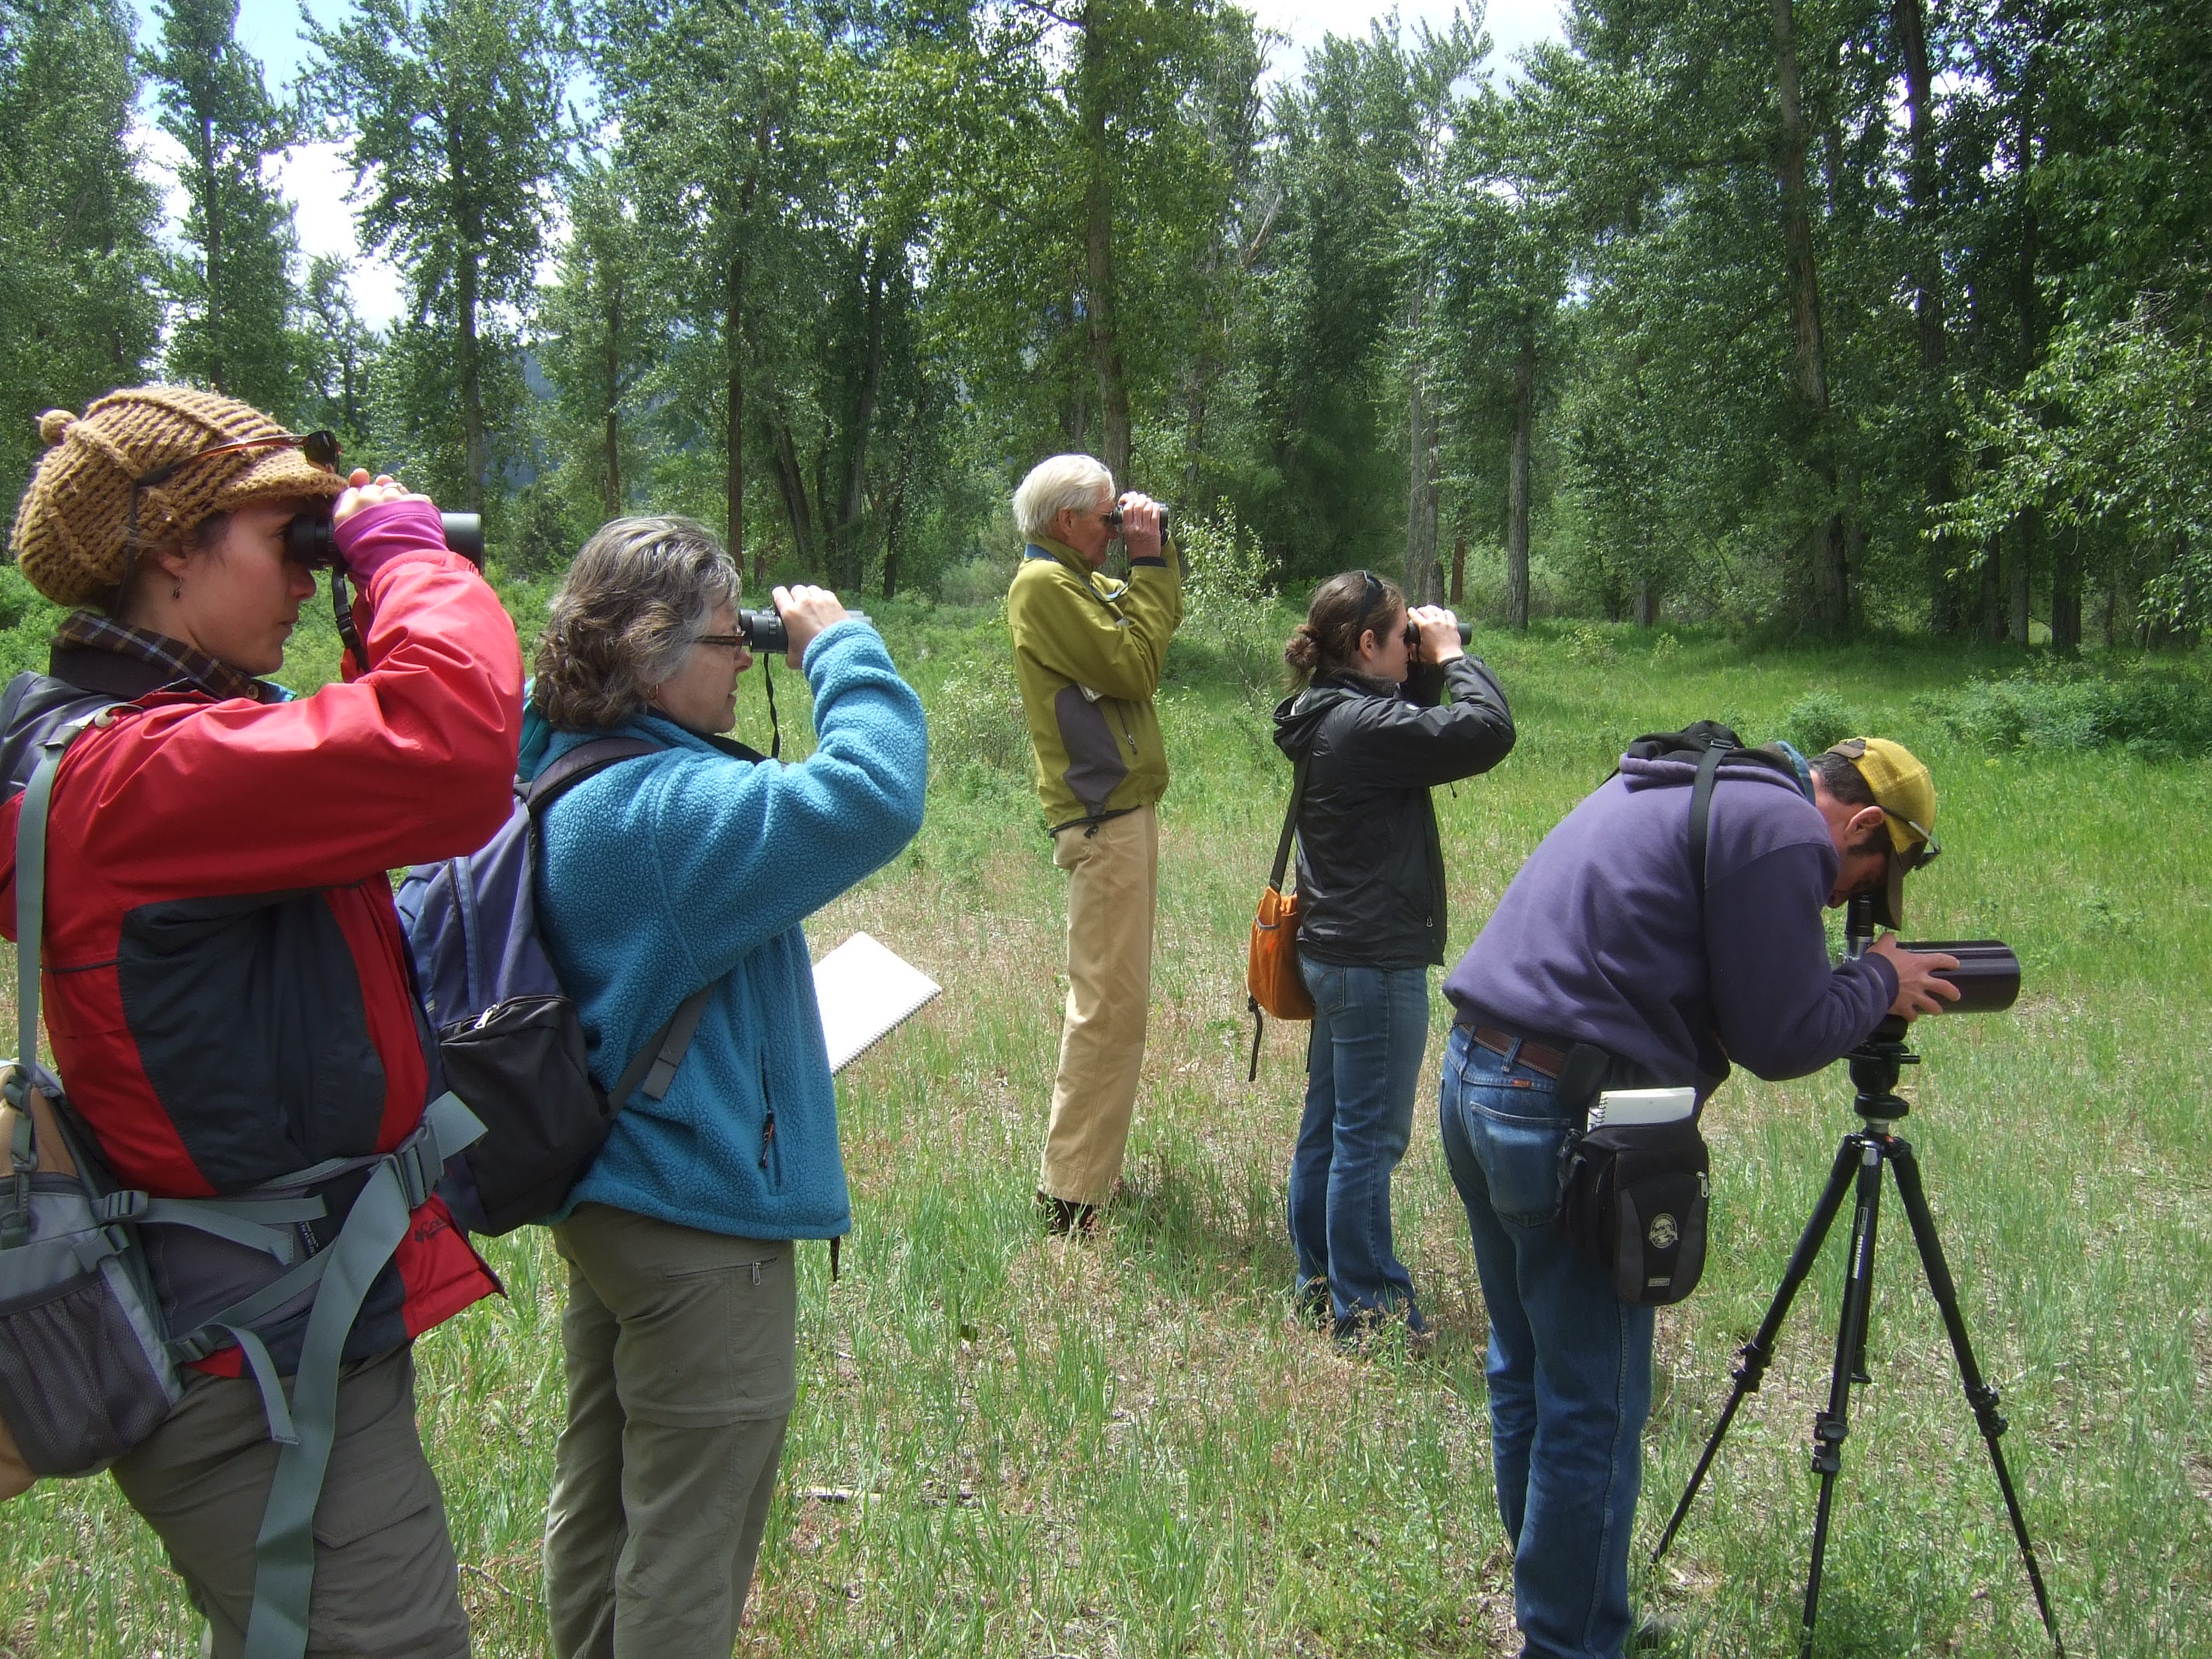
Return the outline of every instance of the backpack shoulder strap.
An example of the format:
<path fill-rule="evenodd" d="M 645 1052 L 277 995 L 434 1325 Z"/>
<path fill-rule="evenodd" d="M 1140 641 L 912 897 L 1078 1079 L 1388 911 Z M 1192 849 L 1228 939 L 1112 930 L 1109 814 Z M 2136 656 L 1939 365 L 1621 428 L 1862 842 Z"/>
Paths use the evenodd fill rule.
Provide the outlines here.
<path fill-rule="evenodd" d="M 1716 738 L 1699 758 L 1691 799 L 1689 840 L 1690 860 L 1701 906 L 1706 891 L 1708 849 L 1712 795 L 1718 771 L 1724 758 L 1737 751 L 1731 733 L 1727 743 Z"/>
<path fill-rule="evenodd" d="M 16 1186 L 16 1201 L 7 1224 L 10 1231 L 27 1229 L 29 1180 L 38 1161 L 30 1092 L 40 1086 L 40 1014 L 48 820 L 55 778 L 65 750 L 88 724 L 106 724 L 111 705 L 106 705 L 55 732 L 42 743 L 40 758 L 23 792 L 17 825 L 16 883 L 18 1038 L 16 1056 L 8 1073 L 3 1091 L 17 1113 L 9 1157 Z"/>
<path fill-rule="evenodd" d="M 570 787 L 606 767 L 641 755 L 659 752 L 665 745 L 642 738 L 611 737 L 588 740 L 562 753 L 518 790 L 527 809 L 535 816 Z"/>
<path fill-rule="evenodd" d="M 1279 893 L 1286 871 L 1309 771 L 1310 754 L 1310 750 L 1297 760 L 1294 768 L 1293 784 L 1268 883 L 1270 887 Z"/>
<path fill-rule="evenodd" d="M 618 1109 L 642 1084 L 646 1097 L 657 1101 L 664 1097 L 691 1043 L 713 990 L 711 983 L 691 994 L 635 1055 L 609 1093 L 610 1102 Z"/>

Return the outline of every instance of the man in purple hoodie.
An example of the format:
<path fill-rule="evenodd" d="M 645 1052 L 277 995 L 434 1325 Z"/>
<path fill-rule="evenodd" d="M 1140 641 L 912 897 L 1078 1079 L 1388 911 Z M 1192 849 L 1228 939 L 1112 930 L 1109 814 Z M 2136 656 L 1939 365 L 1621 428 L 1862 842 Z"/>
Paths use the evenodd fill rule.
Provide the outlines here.
<path fill-rule="evenodd" d="M 1769 1080 L 1805 1076 L 1866 1040 L 1887 1013 L 1911 1019 L 1958 993 L 1933 975 L 1953 959 L 1905 952 L 1886 934 L 1860 958 L 1831 964 L 1821 911 L 1866 890 L 1884 892 L 1893 923 L 1902 873 L 1934 856 L 1935 790 L 1925 766 L 1893 741 L 1853 738 L 1812 759 L 1797 778 L 1758 763 L 1723 765 L 1713 789 L 1703 891 L 1690 860 L 1692 762 L 1624 757 L 1619 774 L 1575 807 L 1531 855 L 1444 986 L 1456 1012 L 1440 1090 L 1441 1134 L 1451 1173 L 1466 1206 L 1492 1330 L 1487 1365 L 1498 1505 L 1515 1555 L 1516 1606 L 1528 1659 L 1615 1659 L 1630 1635 L 1626 1562 L 1640 1479 L 1640 1436 L 1650 1406 L 1653 1310 L 1618 1302 L 1605 1272 L 1556 1226 L 1562 1151 L 1586 1103 L 1559 1100 L 1557 1079 L 1576 1043 L 1596 1045 L 1613 1057 L 1606 1086 L 1695 1085 L 1701 1104 L 1736 1063 Z"/>

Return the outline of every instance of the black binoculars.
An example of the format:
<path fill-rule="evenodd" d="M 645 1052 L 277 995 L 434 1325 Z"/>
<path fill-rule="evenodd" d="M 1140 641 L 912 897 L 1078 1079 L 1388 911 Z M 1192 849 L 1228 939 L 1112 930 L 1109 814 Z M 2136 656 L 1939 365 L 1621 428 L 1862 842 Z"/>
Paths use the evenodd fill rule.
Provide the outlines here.
<path fill-rule="evenodd" d="M 1409 647 L 1417 647 L 1420 641 L 1419 625 L 1408 616 L 1403 636 L 1405 642 Z M 1471 624 L 1462 621 L 1457 623 L 1457 631 L 1462 647 L 1471 643 L 1473 629 Z"/>
<path fill-rule="evenodd" d="M 757 655 L 787 653 L 789 645 L 788 631 L 781 612 L 773 608 L 757 610 L 740 610 L 737 612 L 738 629 L 749 650 Z M 867 622 L 866 612 L 848 611 L 847 619 Z"/>
<path fill-rule="evenodd" d="M 1170 538 L 1170 511 L 1166 504 L 1154 503 L 1158 507 L 1160 543 L 1164 549 L 1168 544 Z M 1123 514 L 1117 506 L 1104 515 L 1104 522 L 1110 532 L 1118 536 L 1123 530 Z"/>
<path fill-rule="evenodd" d="M 339 568 L 331 506 L 324 504 L 295 515 L 285 526 L 285 557 L 311 570 Z M 442 513 L 441 516 L 447 548 L 483 568 L 484 545 L 481 516 L 468 513 Z"/>

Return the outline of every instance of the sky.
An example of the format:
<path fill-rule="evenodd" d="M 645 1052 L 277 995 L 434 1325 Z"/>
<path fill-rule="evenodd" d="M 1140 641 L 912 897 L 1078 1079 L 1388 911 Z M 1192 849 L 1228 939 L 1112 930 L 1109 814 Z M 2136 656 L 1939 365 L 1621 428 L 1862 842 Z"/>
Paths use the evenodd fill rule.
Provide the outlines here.
<path fill-rule="evenodd" d="M 361 254 L 346 195 L 353 181 L 332 145 L 307 143 L 288 152 L 278 170 L 278 181 L 293 204 L 302 257 L 333 252 L 352 262 L 351 286 L 357 312 L 373 327 L 389 324 L 403 308 L 403 283 L 389 262 Z M 1267 75 L 1271 82 L 1295 75 L 1310 51 L 1328 33 L 1365 33 L 1371 21 L 1395 9 L 1409 33 L 1419 22 L 1442 28 L 1455 10 L 1455 0 L 1401 0 L 1394 7 L 1351 0 L 1238 0 L 1264 27 L 1280 34 Z M 299 23 L 303 9 L 324 22 L 335 22 L 348 10 L 347 0 L 240 0 L 237 33 L 241 44 L 262 62 L 271 94 L 284 96 L 305 56 Z M 1493 62 L 1507 61 L 1532 44 L 1560 35 L 1560 0 L 1491 0 L 1486 23 L 1493 40 Z M 139 143 L 152 170 L 163 184 L 174 235 L 185 204 L 173 179 L 179 148 L 147 115 L 142 121 Z M 151 0 L 133 0 L 139 15 L 140 41 L 150 45 L 157 29 Z"/>

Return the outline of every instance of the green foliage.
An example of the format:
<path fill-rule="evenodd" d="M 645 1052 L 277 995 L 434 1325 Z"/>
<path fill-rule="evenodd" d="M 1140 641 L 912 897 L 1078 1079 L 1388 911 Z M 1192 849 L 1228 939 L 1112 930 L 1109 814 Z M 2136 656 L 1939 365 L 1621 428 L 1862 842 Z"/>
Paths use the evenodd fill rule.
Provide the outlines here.
<path fill-rule="evenodd" d="M 2075 750 L 2119 746 L 2150 759 L 2212 755 L 2212 690 L 2201 679 L 2153 671 L 2110 674 L 2074 664 L 2051 662 L 2001 677 L 1980 677 L 1956 692 L 1924 697 L 1919 708 L 1960 741 L 1990 750 Z"/>
<path fill-rule="evenodd" d="M 491 477 L 493 433 L 513 425 L 490 384 L 512 356 L 500 308 L 527 303 L 552 216 L 551 182 L 564 142 L 559 78 L 568 46 L 559 16 L 534 0 L 358 0 L 353 15 L 333 27 L 307 20 L 306 34 L 316 54 L 302 84 L 331 137 L 342 140 L 366 196 L 358 222 L 364 246 L 391 251 L 407 271 L 414 312 L 379 354 L 397 385 L 380 394 L 380 434 L 441 483 L 454 504 L 481 510 Z"/>
<path fill-rule="evenodd" d="M 58 405 L 76 410 L 108 389 L 143 379 L 161 329 L 161 261 L 153 234 L 159 208 L 155 192 L 136 167 L 131 131 L 139 83 L 131 59 L 130 10 L 118 0 L 5 0 L 0 5 L 0 486 L 9 513 L 37 451 L 34 422 L 44 410 Z"/>
<path fill-rule="evenodd" d="M 185 154 L 179 178 L 190 200 L 182 228 L 187 249 L 173 264 L 173 287 L 178 307 L 167 350 L 167 372 L 175 378 L 205 385 L 290 421 L 302 408 L 307 349 L 296 322 L 301 302 L 290 269 L 297 248 L 291 209 L 264 172 L 292 135 L 291 125 L 267 95 L 259 64 L 234 38 L 238 0 L 167 0 L 161 12 L 161 48 L 147 64 L 158 88 L 162 125 Z"/>
<path fill-rule="evenodd" d="M 1815 687 L 1794 704 L 1782 715 L 1782 735 L 1804 755 L 1818 754 L 1846 738 L 1867 734 L 1869 729 L 1864 718 L 1832 690 Z"/>

